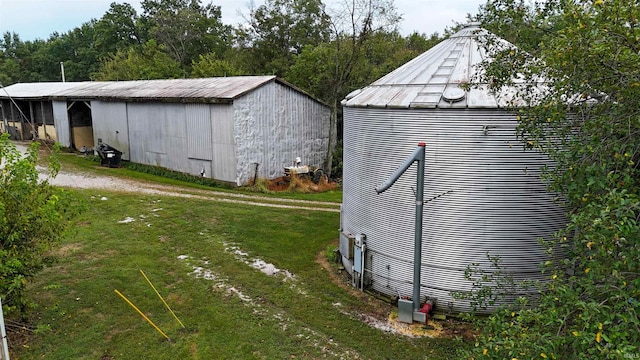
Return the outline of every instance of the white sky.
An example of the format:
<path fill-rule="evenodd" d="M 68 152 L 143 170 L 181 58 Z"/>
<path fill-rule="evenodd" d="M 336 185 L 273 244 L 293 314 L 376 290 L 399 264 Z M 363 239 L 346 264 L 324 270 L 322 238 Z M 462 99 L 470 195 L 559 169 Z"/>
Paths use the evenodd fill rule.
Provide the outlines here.
<path fill-rule="evenodd" d="M 0 33 L 3 34 L 8 31 L 17 33 L 23 41 L 38 39 L 47 39 L 52 32 L 64 33 L 77 27 L 93 18 L 99 19 L 108 9 L 112 2 L 132 4 L 140 14 L 140 0 L 0 0 Z M 402 34 L 406 35 L 415 31 L 429 35 L 435 32 L 442 34 L 446 27 L 453 25 L 455 21 L 464 22 L 467 13 L 477 14 L 478 6 L 486 2 L 484 0 L 395 0 L 396 7 L 399 13 L 403 15 L 403 20 L 400 25 Z M 211 0 L 216 5 L 221 6 L 223 22 L 230 25 L 235 25 L 243 21 L 238 12 L 248 13 L 249 0 Z M 324 0 L 328 4 L 335 3 L 340 0 Z M 202 3 L 208 4 L 210 0 L 203 0 Z M 261 0 L 256 0 L 255 4 L 261 4 Z"/>

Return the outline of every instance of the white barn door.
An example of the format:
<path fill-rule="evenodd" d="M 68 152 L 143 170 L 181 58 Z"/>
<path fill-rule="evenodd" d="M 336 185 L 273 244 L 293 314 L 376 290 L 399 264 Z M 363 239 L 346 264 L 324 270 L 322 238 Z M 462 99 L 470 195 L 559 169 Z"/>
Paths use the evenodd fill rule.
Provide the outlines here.
<path fill-rule="evenodd" d="M 187 143 L 187 155 L 189 163 L 190 173 L 199 173 L 203 176 L 212 177 L 212 158 L 213 154 L 212 143 L 212 126 L 211 122 L 210 109 L 208 104 L 185 104 L 186 119 L 185 124 L 186 128 L 185 131 Z"/>

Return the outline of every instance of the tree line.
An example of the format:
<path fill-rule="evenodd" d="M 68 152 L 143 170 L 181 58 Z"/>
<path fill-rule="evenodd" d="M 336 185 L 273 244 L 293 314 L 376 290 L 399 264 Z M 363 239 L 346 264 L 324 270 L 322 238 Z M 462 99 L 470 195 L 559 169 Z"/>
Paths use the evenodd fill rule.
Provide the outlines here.
<path fill-rule="evenodd" d="M 350 91 L 367 85 L 438 43 L 443 37 L 436 33 L 429 35 L 416 33 L 406 36 L 399 34 L 398 25 L 401 19 L 392 0 L 358 0 L 342 3 L 341 8 L 330 11 L 321 0 L 268 0 L 261 6 L 249 5 L 243 22 L 234 27 L 221 21 L 221 7 L 198 0 L 142 0 L 140 13 L 128 3 L 112 3 L 101 19 L 92 19 L 65 33 L 54 33 L 46 40 L 21 41 L 19 34 L 6 32 L 0 40 L 0 81 L 4 86 L 19 82 L 61 81 L 61 61 L 64 65 L 66 81 L 89 81 L 191 78 L 245 75 L 275 75 L 306 91 L 332 107 L 331 129 L 332 149 L 339 138 L 339 103 Z"/>
<path fill-rule="evenodd" d="M 247 75 L 276 75 L 309 90 L 324 101 L 331 97 L 317 80 L 327 78 L 339 71 L 346 72 L 355 71 L 353 76 L 347 76 L 349 85 L 362 86 L 431 47 L 441 39 L 437 33 L 429 36 L 416 33 L 406 36 L 400 35 L 396 27 L 401 19 L 390 0 L 365 1 L 359 0 L 330 14 L 322 0 L 270 0 L 258 7 L 250 6 L 243 22 L 235 27 L 223 23 L 221 19 L 221 7 L 211 4 L 203 4 L 201 0 L 143 0 L 140 14 L 128 3 L 112 3 L 101 19 L 91 19 L 80 26 L 62 34 L 55 32 L 46 40 L 21 41 L 19 34 L 6 32 L 0 40 L 0 81 L 4 86 L 20 82 L 61 81 L 60 63 L 64 62 L 66 79 L 70 81 L 155 79 Z M 318 66 L 329 60 L 334 68 Z M 308 77 L 310 73 L 317 74 L 315 82 Z"/>

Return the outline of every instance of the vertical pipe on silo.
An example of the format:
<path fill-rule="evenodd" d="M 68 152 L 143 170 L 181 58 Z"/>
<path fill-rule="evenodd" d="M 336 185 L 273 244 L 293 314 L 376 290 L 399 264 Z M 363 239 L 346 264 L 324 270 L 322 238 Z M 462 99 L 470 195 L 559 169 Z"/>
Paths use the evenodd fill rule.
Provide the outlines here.
<path fill-rule="evenodd" d="M 418 164 L 418 169 L 416 183 L 416 205 L 414 241 L 414 253 L 413 296 L 413 309 L 414 313 L 419 311 L 420 305 L 421 266 L 422 241 L 423 223 L 423 211 L 424 189 L 424 177 L 425 155 L 425 143 L 420 141 L 419 146 L 420 151 L 417 152 L 416 157 Z"/>
<path fill-rule="evenodd" d="M 420 306 L 421 265 L 423 215 L 424 183 L 425 149 L 426 145 L 424 142 L 420 142 L 415 150 L 395 172 L 384 182 L 375 188 L 376 192 L 379 194 L 385 191 L 393 185 L 398 179 L 414 162 L 418 162 L 418 167 L 416 183 L 417 188 L 415 193 L 416 199 L 414 237 L 414 254 L 413 289 L 413 297 L 412 302 L 414 314 L 419 312 Z"/>

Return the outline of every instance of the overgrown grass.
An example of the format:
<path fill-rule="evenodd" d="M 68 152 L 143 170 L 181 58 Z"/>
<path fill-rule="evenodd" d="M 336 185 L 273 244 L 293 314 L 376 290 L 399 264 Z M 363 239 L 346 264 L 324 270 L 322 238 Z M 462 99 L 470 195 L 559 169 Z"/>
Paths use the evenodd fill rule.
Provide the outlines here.
<path fill-rule="evenodd" d="M 79 193 L 89 203 L 88 209 L 79 220 L 75 232 L 63 240 L 54 253 L 59 260 L 43 271 L 29 289 L 29 295 L 40 306 L 29 316 L 41 328 L 24 347 L 13 349 L 12 359 L 315 359 L 321 358 L 370 359 L 453 359 L 463 342 L 453 340 L 403 337 L 372 328 L 358 319 L 356 314 L 371 311 L 376 305 L 374 300 L 363 302 L 330 280 L 327 271 L 316 262 L 316 257 L 325 253 L 337 237 L 339 214 L 317 211 L 295 211 L 181 198 L 142 196 L 87 190 Z M 128 305 L 114 293 L 114 289 L 121 291 L 170 337 L 172 341 L 166 341 Z M 167 311 L 138 271 L 143 269 L 186 327 L 182 329 Z M 282 270 L 278 276 L 268 276 L 247 264 L 256 259 L 262 259 Z M 193 270 L 199 266 L 208 278 L 196 278 Z M 283 275 L 285 269 L 295 275 L 292 280 Z M 129 217 L 135 221 L 119 223 Z"/>

